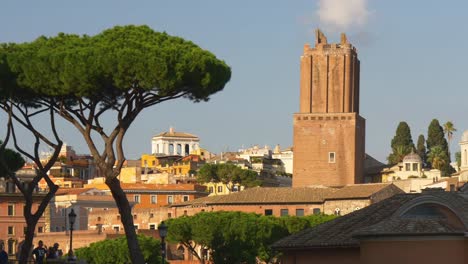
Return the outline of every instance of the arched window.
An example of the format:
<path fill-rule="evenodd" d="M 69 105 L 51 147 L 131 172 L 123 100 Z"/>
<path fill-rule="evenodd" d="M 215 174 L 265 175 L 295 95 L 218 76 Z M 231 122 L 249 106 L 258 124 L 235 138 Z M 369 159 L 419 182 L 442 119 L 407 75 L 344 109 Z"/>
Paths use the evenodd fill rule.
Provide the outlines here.
<path fill-rule="evenodd" d="M 172 155 L 174 154 L 174 145 L 173 144 L 169 144 L 169 153 L 167 154 Z"/>
<path fill-rule="evenodd" d="M 189 155 L 190 153 L 190 148 L 189 144 L 185 144 L 185 156 Z"/>
<path fill-rule="evenodd" d="M 183 246 L 179 246 L 177 249 L 177 253 L 179 261 L 180 260 L 184 260 L 185 258 L 185 250 Z"/>
<path fill-rule="evenodd" d="M 341 215 L 341 211 L 340 208 L 336 208 L 334 213 L 336 216 L 340 216 Z"/>
<path fill-rule="evenodd" d="M 177 151 L 176 149 L 177 153 L 175 154 L 182 155 L 182 145 L 181 144 L 177 144 Z"/>

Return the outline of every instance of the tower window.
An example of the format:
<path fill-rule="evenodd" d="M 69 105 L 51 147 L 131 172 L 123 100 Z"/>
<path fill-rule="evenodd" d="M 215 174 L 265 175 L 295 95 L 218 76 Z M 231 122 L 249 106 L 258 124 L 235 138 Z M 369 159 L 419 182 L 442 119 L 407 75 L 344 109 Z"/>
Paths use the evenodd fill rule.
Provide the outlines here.
<path fill-rule="evenodd" d="M 329 152 L 329 161 L 327 162 L 331 163 L 335 163 L 336 159 L 336 155 L 335 152 Z"/>

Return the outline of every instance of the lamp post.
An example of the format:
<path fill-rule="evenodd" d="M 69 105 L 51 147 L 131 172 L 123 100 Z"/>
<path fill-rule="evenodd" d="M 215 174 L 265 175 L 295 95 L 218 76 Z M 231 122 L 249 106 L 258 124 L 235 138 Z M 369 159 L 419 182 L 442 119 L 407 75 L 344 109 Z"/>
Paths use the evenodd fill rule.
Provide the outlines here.
<path fill-rule="evenodd" d="M 68 261 L 73 261 L 75 260 L 72 247 L 73 233 L 73 229 L 77 214 L 73 211 L 75 210 L 72 208 L 70 213 L 68 215 L 70 226 L 70 246 L 68 254 Z"/>
<path fill-rule="evenodd" d="M 166 263 L 165 262 L 166 252 L 166 248 L 165 239 L 167 235 L 168 229 L 167 225 L 162 221 L 158 228 L 159 235 L 161 239 L 161 246 L 162 264 Z"/>

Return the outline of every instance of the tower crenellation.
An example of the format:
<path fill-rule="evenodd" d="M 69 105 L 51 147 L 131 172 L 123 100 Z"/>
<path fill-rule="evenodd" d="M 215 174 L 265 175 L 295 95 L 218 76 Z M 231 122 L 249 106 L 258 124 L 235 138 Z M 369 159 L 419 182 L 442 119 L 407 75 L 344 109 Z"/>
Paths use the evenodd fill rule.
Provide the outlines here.
<path fill-rule="evenodd" d="M 365 119 L 359 115 L 359 87 L 360 65 L 356 49 L 348 40 L 345 34 L 341 34 L 340 43 L 328 43 L 327 39 L 321 31 L 317 29 L 316 34 L 315 47 L 304 44 L 304 52 L 300 59 L 300 111 L 294 115 L 294 161 L 293 186 L 321 185 L 336 186 L 362 182 L 363 166 L 365 155 L 364 149 L 365 133 Z"/>

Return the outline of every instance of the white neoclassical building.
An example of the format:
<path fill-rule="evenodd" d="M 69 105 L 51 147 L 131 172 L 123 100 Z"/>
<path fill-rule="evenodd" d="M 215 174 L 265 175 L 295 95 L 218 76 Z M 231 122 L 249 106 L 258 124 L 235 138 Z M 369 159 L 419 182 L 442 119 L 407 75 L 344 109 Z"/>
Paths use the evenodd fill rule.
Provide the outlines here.
<path fill-rule="evenodd" d="M 199 149 L 199 137 L 192 134 L 187 133 L 183 132 L 177 132 L 171 127 L 168 132 L 164 132 L 157 135 L 153 136 L 152 141 L 152 154 L 178 155 L 184 156 L 188 155 L 193 151 Z"/>
<path fill-rule="evenodd" d="M 468 169 L 468 130 L 465 130 L 463 134 L 460 143 L 461 159 L 460 170 L 463 171 L 467 171 Z"/>

